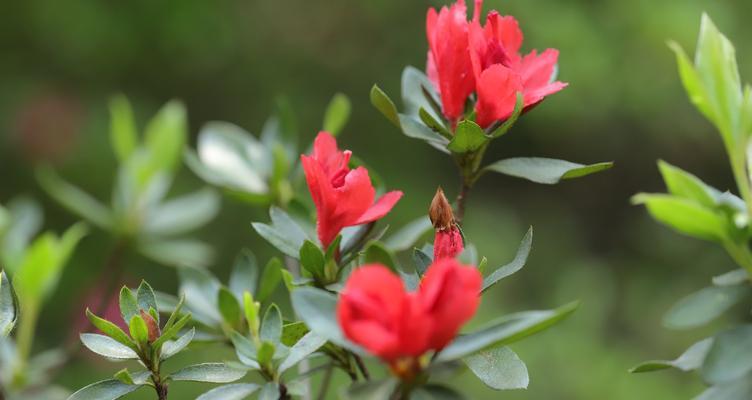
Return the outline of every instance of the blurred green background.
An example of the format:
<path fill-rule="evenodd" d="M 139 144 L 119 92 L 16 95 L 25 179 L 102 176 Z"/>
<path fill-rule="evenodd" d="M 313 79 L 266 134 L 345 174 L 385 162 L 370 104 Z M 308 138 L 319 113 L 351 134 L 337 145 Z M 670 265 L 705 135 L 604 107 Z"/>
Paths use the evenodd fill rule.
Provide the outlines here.
<path fill-rule="evenodd" d="M 511 133 L 494 143 L 486 159 L 490 161 L 506 156 L 544 156 L 586 163 L 615 159 L 616 167 L 609 172 L 549 187 L 497 175 L 484 177 L 470 197 L 464 231 L 494 266 L 509 261 L 529 224 L 535 226 L 534 249 L 525 269 L 496 287 L 484 300 L 477 322 L 500 312 L 553 307 L 578 298 L 583 306 L 564 324 L 511 347 L 527 362 L 532 382 L 526 391 L 496 393 L 486 389 L 468 372 L 455 381 L 474 399 L 686 399 L 702 391 L 698 377 L 670 371 L 651 375 L 628 375 L 626 369 L 645 359 L 674 357 L 708 331 L 673 332 L 661 327 L 661 316 L 675 300 L 707 284 L 710 277 L 734 268 L 721 248 L 680 236 L 653 222 L 643 209 L 629 205 L 630 194 L 663 190 L 654 161 L 659 157 L 693 173 L 720 189 L 734 188 L 719 137 L 686 100 L 666 40 L 675 39 L 692 54 L 701 14 L 705 10 L 736 45 L 742 76 L 752 77 L 752 26 L 747 23 L 752 2 L 740 0 L 526 1 L 486 1 L 485 7 L 518 17 L 525 35 L 524 49 L 555 47 L 561 51 L 559 78 L 571 85 L 522 118 Z M 424 23 L 426 9 L 445 2 L 384 0 L 276 1 L 202 0 L 152 1 L 31 0 L 2 5 L 0 81 L 0 202 L 25 192 L 44 202 L 47 226 L 60 231 L 76 220 L 37 188 L 31 167 L 38 162 L 53 163 L 65 178 L 107 201 L 116 165 L 108 143 L 107 99 L 119 91 L 130 97 L 142 122 L 170 98 L 181 98 L 188 107 L 192 137 L 207 120 L 227 120 L 257 133 L 279 94 L 287 95 L 298 114 L 305 143 L 319 130 L 324 107 L 334 93 L 342 90 L 353 102 L 353 116 L 340 141 L 384 177 L 388 186 L 407 193 L 387 220 L 397 226 L 424 213 L 438 184 L 454 196 L 457 179 L 451 160 L 422 143 L 403 136 L 370 106 L 367 93 L 374 81 L 398 99 L 400 72 L 405 65 L 424 66 L 426 50 Z M 81 299 L 103 262 L 109 238 L 97 231 L 82 242 L 41 322 L 37 342 L 39 350 L 74 339 Z M 225 279 L 237 250 L 247 245 L 265 260 L 273 251 L 250 227 L 250 220 L 266 220 L 266 212 L 225 198 L 221 215 L 199 235 L 214 245 L 219 255 L 214 272 Z M 95 360 L 82 350 L 79 358 L 60 373 L 59 381 L 72 389 L 103 378 L 124 366 Z M 127 262 L 132 284 L 143 276 L 161 291 L 176 291 L 175 271 L 132 255 Z M 185 167 L 173 191 L 181 193 L 203 184 Z M 207 389 L 196 383 L 173 391 L 174 398 L 188 398 Z M 152 393 L 142 391 L 131 398 L 152 398 Z M 216 358 L 215 348 L 204 351 Z"/>

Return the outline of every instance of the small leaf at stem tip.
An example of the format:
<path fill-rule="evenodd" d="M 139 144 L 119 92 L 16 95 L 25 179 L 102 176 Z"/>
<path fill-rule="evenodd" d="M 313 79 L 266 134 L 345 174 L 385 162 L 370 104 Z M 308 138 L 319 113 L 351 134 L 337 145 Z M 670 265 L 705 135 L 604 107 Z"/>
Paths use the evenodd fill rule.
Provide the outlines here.
<path fill-rule="evenodd" d="M 493 126 L 489 130 L 489 134 L 491 138 L 497 138 L 503 135 L 508 132 L 515 123 L 521 114 L 524 108 L 524 97 L 522 93 L 518 91 L 516 99 L 515 107 L 512 114 L 505 121 L 494 128 Z"/>
<path fill-rule="evenodd" d="M 401 127 L 400 118 L 399 120 L 398 112 L 394 103 L 375 83 L 370 92 L 370 100 L 372 105 L 378 110 L 391 122 L 397 127 Z"/>
<path fill-rule="evenodd" d="M 331 100 L 326 109 L 324 118 L 323 127 L 324 130 L 335 136 L 339 134 L 343 127 L 346 125 L 350 115 L 351 109 L 351 104 L 349 98 L 342 93 L 337 93 Z"/>

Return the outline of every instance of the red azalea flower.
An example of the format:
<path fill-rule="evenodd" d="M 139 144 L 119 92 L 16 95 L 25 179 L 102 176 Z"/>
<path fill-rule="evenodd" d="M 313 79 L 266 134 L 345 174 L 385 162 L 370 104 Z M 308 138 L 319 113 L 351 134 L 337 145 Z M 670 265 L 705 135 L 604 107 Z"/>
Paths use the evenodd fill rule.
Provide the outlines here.
<path fill-rule="evenodd" d="M 316 136 L 312 156 L 300 155 L 309 189 L 317 211 L 317 232 L 321 243 L 325 248 L 333 241 L 343 228 L 372 222 L 381 218 L 388 213 L 402 196 L 402 192 L 394 191 L 387 193 L 374 203 L 375 191 L 365 167 L 359 167 L 352 170 L 347 166 L 352 152 L 339 150 L 335 138 L 323 130 Z"/>
<path fill-rule="evenodd" d="M 468 45 L 469 23 L 467 19 L 464 0 L 459 0 L 448 8 L 443 6 L 438 13 L 432 8 L 428 10 L 426 28 L 429 47 L 427 62 L 427 75 L 434 84 L 441 97 L 443 115 L 454 125 L 464 112 L 466 99 L 474 91 L 475 83 Z"/>
<path fill-rule="evenodd" d="M 430 350 L 441 350 L 456 336 L 461 326 L 474 315 L 480 302 L 481 276 L 476 267 L 460 265 L 455 259 L 444 259 L 433 263 L 429 268 L 417 292 L 406 292 L 401 279 L 386 267 L 378 264 L 366 265 L 355 270 L 349 278 L 341 294 L 337 308 L 338 321 L 346 337 L 387 362 L 395 374 L 405 379 L 411 378 L 420 367 L 419 356 Z"/>
<path fill-rule="evenodd" d="M 341 295 L 337 310 L 339 322 L 345 334 L 349 339 L 365 348 L 370 352 L 388 362 L 395 362 L 402 358 L 417 357 L 427 351 L 428 336 L 431 331 L 431 322 L 415 300 L 415 294 L 406 292 L 402 280 L 383 265 L 375 264 L 360 267 L 351 274 Z"/>
<path fill-rule="evenodd" d="M 511 16 L 501 16 L 495 11 L 490 12 L 487 17 L 485 26 L 480 26 L 479 17 L 482 1 L 476 1 L 476 11 L 470 27 L 469 39 L 471 60 L 476 81 L 478 100 L 476 104 L 477 122 L 481 127 L 486 127 L 497 121 L 506 119 L 512 114 L 516 100 L 516 92 L 522 92 L 526 110 L 543 100 L 546 96 L 562 90 L 568 84 L 557 81 L 552 83 L 551 78 L 555 72 L 558 56 L 558 49 L 548 49 L 539 55 L 535 50 L 522 57 L 519 51 L 523 40 L 523 35 L 515 18 Z"/>
<path fill-rule="evenodd" d="M 429 340 L 429 348 L 436 350 L 441 350 L 454 339 L 462 325 L 471 319 L 475 313 L 480 302 L 480 293 L 482 282 L 482 277 L 477 268 L 461 264 L 452 258 L 445 258 L 436 261 L 429 267 L 421 283 L 418 297 L 424 310 L 430 317 L 433 322 L 432 330 Z"/>

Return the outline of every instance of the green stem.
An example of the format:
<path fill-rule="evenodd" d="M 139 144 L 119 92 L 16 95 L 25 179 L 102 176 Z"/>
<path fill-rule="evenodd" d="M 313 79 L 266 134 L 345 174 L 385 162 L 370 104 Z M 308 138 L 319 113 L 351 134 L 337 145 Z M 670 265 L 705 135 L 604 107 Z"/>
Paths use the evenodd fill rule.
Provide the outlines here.
<path fill-rule="evenodd" d="M 319 391 L 317 398 L 319 400 L 325 400 L 333 376 L 333 372 L 334 368 L 331 362 L 327 368 L 327 369 L 323 378 L 322 385 Z"/>
<path fill-rule="evenodd" d="M 13 375 L 13 385 L 22 386 L 25 384 L 27 365 L 33 345 L 39 310 L 37 301 L 27 302 L 21 305 L 23 316 L 20 320 L 20 322 L 16 337 L 18 342 L 16 343 L 17 351 L 18 363 Z"/>

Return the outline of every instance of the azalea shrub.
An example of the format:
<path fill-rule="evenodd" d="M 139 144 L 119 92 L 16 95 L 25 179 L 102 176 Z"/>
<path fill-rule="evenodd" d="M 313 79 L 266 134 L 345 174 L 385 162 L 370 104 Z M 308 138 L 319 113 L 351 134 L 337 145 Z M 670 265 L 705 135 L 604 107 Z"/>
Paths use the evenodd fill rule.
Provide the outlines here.
<path fill-rule="evenodd" d="M 199 130 L 195 150 L 188 147 L 186 109 L 177 101 L 168 102 L 140 131 L 129 102 L 121 95 L 110 102 L 110 141 L 119 166 L 109 206 L 60 177 L 51 167 L 40 168 L 36 175 L 42 188 L 58 203 L 110 237 L 112 243 L 81 329 L 80 341 L 87 350 L 109 360 L 129 363 L 110 378 L 90 384 L 70 394 L 61 387 L 43 397 L 75 400 L 116 399 L 143 388 L 160 400 L 170 398 L 170 388 L 187 380 L 218 384 L 198 399 L 281 399 L 300 398 L 387 399 L 460 399 L 463 391 L 448 384 L 446 377 L 467 369 L 492 390 L 526 389 L 530 380 L 526 366 L 509 345 L 555 325 L 578 309 L 577 301 L 542 310 L 516 312 L 482 321 L 476 314 L 486 295 L 502 280 L 522 270 L 532 248 L 532 227 L 525 233 L 517 251 L 506 264 L 487 259 L 462 228 L 469 195 L 484 173 L 493 172 L 550 185 L 609 169 L 612 162 L 578 163 L 542 157 L 518 157 L 486 162 L 485 151 L 546 98 L 568 87 L 558 79 L 557 49 L 522 53 L 523 34 L 517 19 L 492 10 L 483 18 L 482 1 L 476 0 L 470 18 L 464 0 L 437 9 L 429 8 L 425 22 L 428 48 L 425 72 L 407 66 L 402 76 L 403 111 L 375 84 L 369 94 L 373 106 L 408 137 L 418 139 L 447 155 L 460 177 L 456 194 L 437 186 L 435 197 L 425 199 L 427 212 L 391 227 L 381 222 L 410 190 L 390 187 L 367 163 L 368 154 L 355 155 L 342 144 L 351 106 L 347 97 L 338 93 L 325 108 L 323 124 L 312 143 L 303 145 L 290 105 L 282 101 L 256 137 L 230 122 L 209 122 Z M 35 317 L 75 246 L 88 229 L 76 224 L 59 239 L 51 234 L 32 240 L 40 221 L 15 216 L 19 207 L 9 207 L 0 220 L 3 236 L 2 256 L 7 270 L 0 275 L 0 330 L 3 351 L 0 377 L 2 396 L 18 400 L 47 389 L 55 369 L 46 364 L 35 368 L 29 354 Z M 268 209 L 269 221 L 236 221 L 238 233 L 251 228 L 277 251 L 275 256 L 260 261 L 250 248 L 239 250 L 226 283 L 210 272 L 214 253 L 203 241 L 189 237 L 219 213 L 221 194 L 248 207 Z M 172 294 L 143 282 L 135 288 L 123 286 L 133 254 L 177 269 L 178 293 Z M 175 356 L 209 344 L 226 347 L 235 355 L 188 365 L 172 365 Z M 175 198 L 167 198 L 171 183 L 183 164 L 209 186 Z M 58 365 L 84 349 L 73 346 L 55 354 Z M 333 386 L 335 375 L 346 377 L 348 384 Z"/>
<path fill-rule="evenodd" d="M 743 304 L 748 309 L 751 290 L 749 279 L 752 269 L 752 254 L 750 250 L 750 216 L 752 212 L 751 176 L 752 86 L 742 85 L 737 65 L 734 46 L 717 28 L 707 15 L 703 15 L 693 63 L 678 43 L 670 42 L 670 46 L 676 55 L 681 80 L 692 103 L 718 130 L 726 150 L 730 166 L 737 185 L 738 194 L 717 189 L 703 182 L 700 178 L 665 161 L 659 161 L 658 166 L 669 193 L 642 193 L 634 196 L 633 202 L 644 205 L 655 219 L 685 235 L 714 242 L 722 246 L 738 268 L 712 278 L 712 284 L 679 300 L 664 316 L 664 326 L 679 330 L 692 330 L 710 324 L 738 304 Z M 692 345 L 676 359 L 648 361 L 633 368 L 634 373 L 655 371 L 673 368 L 683 371 L 697 371 L 709 388 L 699 395 L 697 399 L 746 399 L 752 397 L 752 387 L 750 383 L 752 330 L 745 310 L 743 319 L 727 325 Z"/>

